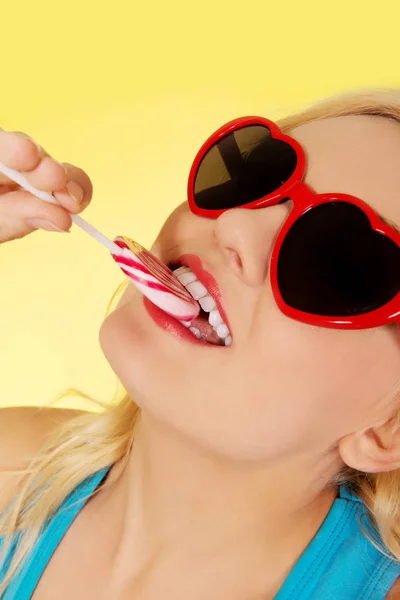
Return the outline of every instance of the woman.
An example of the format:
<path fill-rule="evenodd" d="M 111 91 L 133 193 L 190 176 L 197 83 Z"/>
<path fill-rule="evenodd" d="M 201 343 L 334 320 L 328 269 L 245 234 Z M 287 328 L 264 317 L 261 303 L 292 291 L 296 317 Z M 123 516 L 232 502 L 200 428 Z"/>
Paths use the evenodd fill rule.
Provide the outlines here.
<path fill-rule="evenodd" d="M 123 397 L 98 413 L 55 410 L 4 409 L 0 418 L 3 466 L 1 535 L 21 532 L 2 565 L 2 599 L 152 599 L 285 600 L 325 599 L 346 600 L 400 598 L 400 530 L 397 509 L 400 498 L 399 335 L 396 314 L 399 310 L 400 236 L 394 227 L 400 224 L 399 180 L 400 148 L 400 91 L 380 91 L 335 97 L 275 124 L 262 119 L 238 121 L 209 140 L 197 157 L 190 176 L 189 201 L 178 207 L 164 224 L 152 251 L 178 273 L 194 294 L 206 300 L 204 312 L 214 311 L 214 326 L 225 322 L 227 330 L 207 331 L 207 314 L 192 333 L 164 318 L 127 281 L 118 304 L 101 325 L 99 344 L 124 388 Z M 88 176 L 72 165 L 60 166 L 23 134 L 0 133 L 0 161 L 23 171 L 34 186 L 54 191 L 63 207 L 43 203 L 4 180 L 0 206 L 1 242 L 23 237 L 38 227 L 70 229 L 70 213 L 83 211 L 92 197 Z M 6 472 L 19 473 L 27 475 L 16 482 Z M 25 470 L 22 456 L 34 459 Z"/>

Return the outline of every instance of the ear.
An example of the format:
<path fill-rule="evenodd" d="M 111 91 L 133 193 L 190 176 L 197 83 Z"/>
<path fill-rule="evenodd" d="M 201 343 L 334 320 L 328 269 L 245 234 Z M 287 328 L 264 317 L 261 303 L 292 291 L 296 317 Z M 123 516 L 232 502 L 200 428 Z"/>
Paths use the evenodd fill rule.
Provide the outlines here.
<path fill-rule="evenodd" d="M 400 468 L 400 427 L 393 417 L 388 420 L 373 427 L 346 435 L 338 442 L 338 448 L 342 459 L 348 466 L 363 472 L 372 473 L 391 471 Z"/>

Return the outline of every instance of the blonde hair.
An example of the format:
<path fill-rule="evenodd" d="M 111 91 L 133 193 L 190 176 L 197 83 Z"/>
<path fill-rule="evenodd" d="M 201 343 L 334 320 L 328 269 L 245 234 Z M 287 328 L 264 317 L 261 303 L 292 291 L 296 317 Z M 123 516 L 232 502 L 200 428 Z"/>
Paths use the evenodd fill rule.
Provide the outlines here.
<path fill-rule="evenodd" d="M 19 536 L 13 556 L 0 586 L 0 599 L 12 578 L 19 572 L 47 521 L 77 485 L 86 478 L 107 466 L 120 461 L 123 469 L 129 457 L 140 410 L 119 384 L 115 396 L 110 403 L 105 404 L 76 389 L 67 390 L 49 404 L 69 395 L 75 395 L 93 402 L 100 410 L 85 412 L 62 423 L 53 432 L 37 456 L 31 458 L 29 468 L 11 472 L 22 475 L 20 492 L 0 518 L 0 536 L 4 536 L 4 546 L 0 558 L 1 566 L 17 532 Z M 357 471 L 345 466 L 330 483 L 336 485 L 349 482 L 364 502 L 386 548 L 390 554 L 371 540 L 378 549 L 391 558 L 400 562 L 400 519 L 398 511 L 400 500 L 400 473 L 396 471 L 372 474 Z M 345 115 L 373 115 L 391 118 L 400 123 L 400 90 L 382 89 L 367 91 L 357 91 L 331 97 L 308 107 L 293 115 L 281 119 L 276 122 L 284 132 L 307 122 Z M 125 290 L 128 280 L 125 280 L 114 293 L 106 311 L 107 315 L 113 308 L 113 304 Z M 397 401 L 400 389 L 395 389 L 389 396 Z M 396 407 L 397 417 L 400 424 L 400 411 Z M 109 482 L 106 478 L 103 488 L 107 488 Z M 98 489 L 90 495 L 98 493 Z"/>

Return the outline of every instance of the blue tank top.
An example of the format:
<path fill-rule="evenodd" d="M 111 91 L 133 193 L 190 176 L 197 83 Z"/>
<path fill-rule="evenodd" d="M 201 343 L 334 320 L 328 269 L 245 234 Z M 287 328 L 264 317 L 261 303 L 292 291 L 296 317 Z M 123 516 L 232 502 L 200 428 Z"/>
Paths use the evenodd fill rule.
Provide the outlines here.
<path fill-rule="evenodd" d="M 400 575 L 400 564 L 382 555 L 364 535 L 359 522 L 362 515 L 367 514 L 367 510 L 361 499 L 352 492 L 352 487 L 342 484 L 329 512 L 312 540 L 294 565 L 274 600 L 384 600 L 396 580 Z M 1 600 L 29 600 L 33 593 L 51 557 L 71 524 L 87 501 L 86 496 L 95 490 L 101 483 L 111 467 L 111 465 L 92 475 L 77 486 L 55 513 L 49 520 L 19 575 L 12 580 Z M 368 518 L 363 516 L 362 524 L 375 541 L 381 542 L 377 532 Z M 12 554 L 12 547 L 0 570 L 0 582 L 4 577 L 4 573 Z"/>

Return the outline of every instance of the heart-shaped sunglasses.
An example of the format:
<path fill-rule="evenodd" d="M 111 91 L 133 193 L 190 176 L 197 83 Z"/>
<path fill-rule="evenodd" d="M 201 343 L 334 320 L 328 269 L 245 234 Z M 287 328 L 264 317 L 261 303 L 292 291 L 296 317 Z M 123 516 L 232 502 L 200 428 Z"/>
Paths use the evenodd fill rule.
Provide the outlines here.
<path fill-rule="evenodd" d="M 264 208 L 289 200 L 293 200 L 293 208 L 278 235 L 271 253 L 270 272 L 272 290 L 278 307 L 285 315 L 308 324 L 333 328 L 360 329 L 380 326 L 400 321 L 400 233 L 383 220 L 366 202 L 352 195 L 337 193 L 316 194 L 303 182 L 306 166 L 305 152 L 298 142 L 281 131 L 275 123 L 262 117 L 245 117 L 231 121 L 216 131 L 203 145 L 196 156 L 190 172 L 188 186 L 188 202 L 192 212 L 202 217 L 216 218 L 227 210 L 241 207 L 251 209 Z"/>

